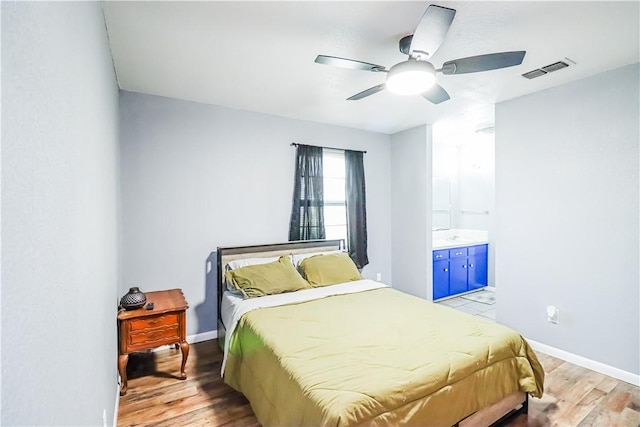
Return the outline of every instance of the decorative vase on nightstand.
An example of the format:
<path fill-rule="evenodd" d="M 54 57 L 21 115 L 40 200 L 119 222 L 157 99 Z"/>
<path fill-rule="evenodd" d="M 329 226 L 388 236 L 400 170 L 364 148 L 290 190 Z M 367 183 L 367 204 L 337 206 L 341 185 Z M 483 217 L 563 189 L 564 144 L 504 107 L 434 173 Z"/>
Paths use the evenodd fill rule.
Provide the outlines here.
<path fill-rule="evenodd" d="M 139 308 L 143 306 L 146 302 L 146 297 L 144 293 L 140 291 L 138 287 L 132 287 L 127 294 L 126 294 L 121 298 L 120 303 L 121 307 L 127 310 L 131 310 Z"/>

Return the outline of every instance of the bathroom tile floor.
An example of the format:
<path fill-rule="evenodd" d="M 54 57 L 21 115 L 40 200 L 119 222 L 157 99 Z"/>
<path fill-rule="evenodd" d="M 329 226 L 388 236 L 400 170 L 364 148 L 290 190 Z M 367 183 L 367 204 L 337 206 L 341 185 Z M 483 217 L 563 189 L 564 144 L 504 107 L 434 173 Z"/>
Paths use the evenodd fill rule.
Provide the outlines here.
<path fill-rule="evenodd" d="M 488 295 L 495 296 L 495 292 L 489 290 L 484 289 L 468 294 L 435 302 L 438 304 L 445 305 L 460 311 L 477 316 L 491 320 L 495 322 L 495 304 L 487 304 L 470 300 L 463 297 L 472 295 L 477 296 L 481 296 Z"/>

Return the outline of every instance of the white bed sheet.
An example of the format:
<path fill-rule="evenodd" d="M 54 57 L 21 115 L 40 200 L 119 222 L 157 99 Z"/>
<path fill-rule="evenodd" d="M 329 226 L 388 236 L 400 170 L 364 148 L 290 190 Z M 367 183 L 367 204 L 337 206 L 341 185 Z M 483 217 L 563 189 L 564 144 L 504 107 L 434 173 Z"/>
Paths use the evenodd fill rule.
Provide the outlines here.
<path fill-rule="evenodd" d="M 221 305 L 221 317 L 226 329 L 223 360 L 221 371 L 221 376 L 223 376 L 227 358 L 230 340 L 241 317 L 245 314 L 256 309 L 290 304 L 314 300 L 336 295 L 356 293 L 381 288 L 388 286 L 382 283 L 367 279 L 362 280 L 347 282 L 339 284 L 292 292 L 285 293 L 254 298 L 243 299 L 243 296 L 226 291 L 223 294 Z"/>

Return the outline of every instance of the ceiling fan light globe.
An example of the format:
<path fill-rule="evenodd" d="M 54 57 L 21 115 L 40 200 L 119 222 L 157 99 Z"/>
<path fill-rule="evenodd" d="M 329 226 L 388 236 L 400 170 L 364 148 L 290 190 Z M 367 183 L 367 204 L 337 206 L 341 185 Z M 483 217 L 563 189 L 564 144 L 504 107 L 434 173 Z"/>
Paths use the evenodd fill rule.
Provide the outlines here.
<path fill-rule="evenodd" d="M 386 84 L 387 89 L 391 92 L 398 95 L 415 95 L 423 93 L 433 86 L 435 82 L 435 77 L 431 74 L 419 71 L 409 71 L 390 79 L 388 77 Z"/>
<path fill-rule="evenodd" d="M 413 95 L 420 94 L 426 91 L 434 85 L 436 80 L 434 67 L 428 62 L 424 61 L 408 60 L 395 65 L 388 71 L 386 82 L 386 87 L 390 92 L 400 95 Z"/>

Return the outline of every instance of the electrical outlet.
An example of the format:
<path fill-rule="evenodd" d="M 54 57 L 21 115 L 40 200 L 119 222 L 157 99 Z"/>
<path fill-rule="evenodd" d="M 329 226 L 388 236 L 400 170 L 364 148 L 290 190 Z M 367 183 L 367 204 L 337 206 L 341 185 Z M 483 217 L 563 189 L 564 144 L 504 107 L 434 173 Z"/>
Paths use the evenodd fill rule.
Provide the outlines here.
<path fill-rule="evenodd" d="M 376 280 L 379 281 L 383 280 L 382 279 L 382 275 L 379 271 L 376 276 Z"/>

